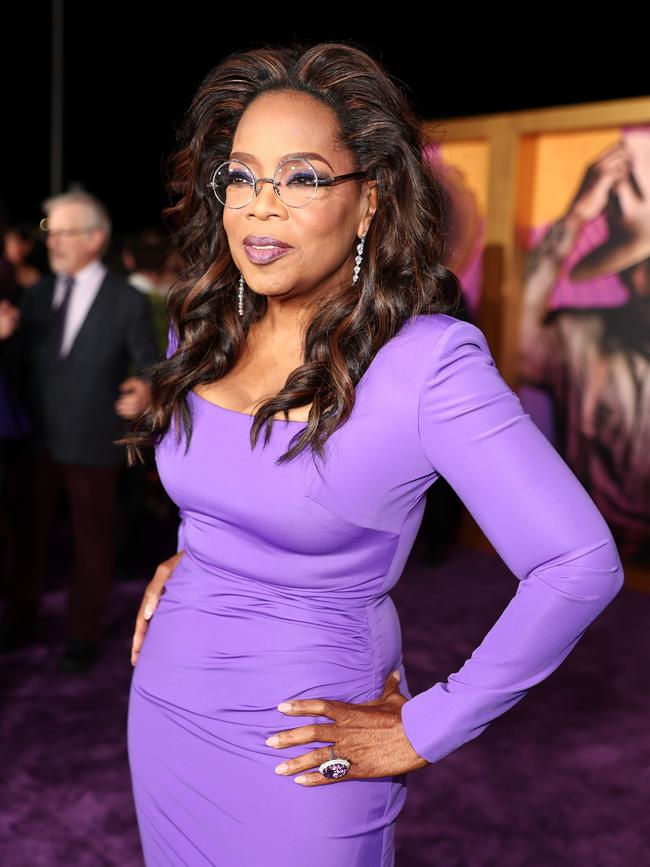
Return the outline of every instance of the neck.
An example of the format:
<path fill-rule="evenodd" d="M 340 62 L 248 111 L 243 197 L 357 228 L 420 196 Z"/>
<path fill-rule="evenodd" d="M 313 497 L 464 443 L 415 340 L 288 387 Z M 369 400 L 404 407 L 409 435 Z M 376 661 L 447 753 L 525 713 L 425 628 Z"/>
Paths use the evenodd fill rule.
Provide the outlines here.
<path fill-rule="evenodd" d="M 253 324 L 250 330 L 271 341 L 289 344 L 302 341 L 303 324 L 307 318 L 306 310 L 293 306 L 286 308 L 281 304 L 269 303 L 263 319 Z"/>

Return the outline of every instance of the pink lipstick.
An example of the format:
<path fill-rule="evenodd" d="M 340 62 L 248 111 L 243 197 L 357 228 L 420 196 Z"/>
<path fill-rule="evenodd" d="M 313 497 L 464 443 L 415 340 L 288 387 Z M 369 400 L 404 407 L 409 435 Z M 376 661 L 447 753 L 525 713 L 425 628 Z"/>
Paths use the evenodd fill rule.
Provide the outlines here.
<path fill-rule="evenodd" d="M 291 251 L 292 247 L 288 244 L 275 237 L 267 236 L 258 236 L 248 235 L 244 240 L 244 249 L 250 261 L 257 264 L 262 264 L 273 261 Z"/>

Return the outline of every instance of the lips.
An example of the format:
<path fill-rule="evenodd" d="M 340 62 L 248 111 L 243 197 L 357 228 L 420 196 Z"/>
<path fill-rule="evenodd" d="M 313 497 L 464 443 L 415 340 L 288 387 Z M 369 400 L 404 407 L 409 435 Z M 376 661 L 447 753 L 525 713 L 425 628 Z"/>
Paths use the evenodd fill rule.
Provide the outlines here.
<path fill-rule="evenodd" d="M 269 236 L 258 236 L 248 235 L 244 240 L 244 249 L 250 261 L 255 263 L 260 264 L 272 261 L 287 253 L 294 248 L 277 238 Z"/>
<path fill-rule="evenodd" d="M 247 235 L 243 242 L 245 246 L 267 247 L 282 248 L 286 248 L 290 249 L 291 245 L 277 238 L 270 236 L 261 236 Z"/>

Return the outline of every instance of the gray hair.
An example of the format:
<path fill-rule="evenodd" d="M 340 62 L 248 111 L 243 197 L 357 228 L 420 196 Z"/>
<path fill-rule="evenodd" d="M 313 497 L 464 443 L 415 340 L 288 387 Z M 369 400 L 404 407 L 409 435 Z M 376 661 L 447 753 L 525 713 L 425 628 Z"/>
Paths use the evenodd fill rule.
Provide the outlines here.
<path fill-rule="evenodd" d="M 79 203 L 85 206 L 90 218 L 88 228 L 95 228 L 100 229 L 104 232 L 105 238 L 101 251 L 101 256 L 106 253 L 110 240 L 112 228 L 112 222 L 108 211 L 102 202 L 92 194 L 82 189 L 74 189 L 48 198 L 43 201 L 41 207 L 48 217 L 52 209 L 61 204 L 68 203 Z"/>

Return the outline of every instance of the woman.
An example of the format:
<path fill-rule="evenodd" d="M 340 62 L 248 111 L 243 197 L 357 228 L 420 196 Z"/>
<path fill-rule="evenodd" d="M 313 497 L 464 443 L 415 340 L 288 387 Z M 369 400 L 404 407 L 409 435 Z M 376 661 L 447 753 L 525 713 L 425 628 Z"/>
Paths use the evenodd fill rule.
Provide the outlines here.
<path fill-rule="evenodd" d="M 128 741 L 135 804 L 146 864 L 375 867 L 394 864 L 394 826 L 406 798 L 406 774 L 436 761 L 470 739 L 557 667 L 622 584 L 621 564 L 609 530 L 589 497 L 499 375 L 481 330 L 451 315 L 460 292 L 455 276 L 442 265 L 444 226 L 438 180 L 420 159 L 425 134 L 399 88 L 375 60 L 348 43 L 262 48 L 230 55 L 208 74 L 192 103 L 171 165 L 172 218 L 186 268 L 170 295 L 169 357 L 155 368 L 152 406 L 128 438 L 130 461 L 143 446 L 154 446 L 161 481 L 182 512 L 177 554 L 160 566 L 143 599 L 134 634 Z M 413 697 L 408 690 L 402 657 L 400 624 L 389 592 L 398 580 L 422 519 L 426 490 L 441 474 L 450 482 L 521 583 L 505 612 L 459 673 Z"/>
<path fill-rule="evenodd" d="M 2 252 L 0 256 L 0 294 L 8 299 L 14 304 L 19 304 L 24 291 L 36 283 L 47 270 L 46 251 L 42 241 L 36 233 L 41 234 L 39 230 L 34 228 L 28 221 L 15 220 L 5 230 L 2 243 Z"/>

